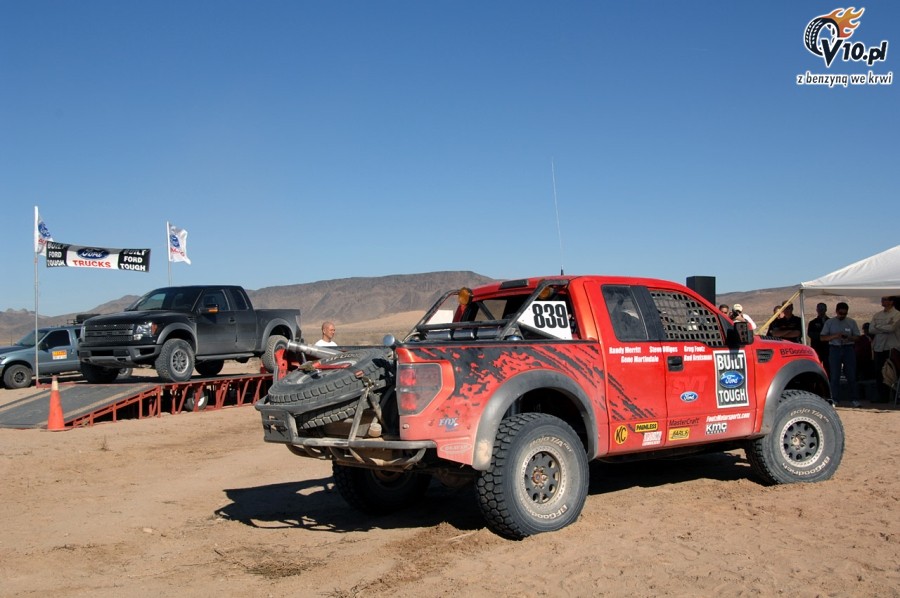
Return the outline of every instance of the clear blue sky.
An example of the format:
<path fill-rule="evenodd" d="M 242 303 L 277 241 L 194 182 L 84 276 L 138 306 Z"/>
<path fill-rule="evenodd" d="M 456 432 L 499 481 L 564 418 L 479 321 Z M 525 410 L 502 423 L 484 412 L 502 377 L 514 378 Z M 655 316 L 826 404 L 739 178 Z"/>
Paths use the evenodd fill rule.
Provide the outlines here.
<path fill-rule="evenodd" d="M 627 274 L 681 280 L 690 275 L 716 275 L 719 293 L 799 284 L 900 243 L 898 187 L 900 124 L 900 80 L 889 86 L 797 86 L 798 73 L 886 73 L 900 70 L 900 4 L 891 0 L 868 1 L 852 40 L 871 47 L 889 41 L 888 59 L 870 66 L 838 60 L 830 67 L 804 47 L 803 34 L 811 19 L 846 5 L 827 2 L 694 2 L 258 1 L 0 0 L 0 182 L 2 279 L 0 310 L 34 308 L 33 210 L 36 205 L 56 242 L 103 247 L 152 249 L 151 271 L 139 273 L 39 266 L 40 312 L 47 315 L 84 311 L 107 301 L 166 285 L 165 222 L 187 229 L 190 264 L 171 264 L 175 284 L 230 282 L 251 289 L 339 278 L 467 269 L 496 278 L 565 273 Z M 551 161 L 555 166 L 562 249 L 558 238 Z"/>

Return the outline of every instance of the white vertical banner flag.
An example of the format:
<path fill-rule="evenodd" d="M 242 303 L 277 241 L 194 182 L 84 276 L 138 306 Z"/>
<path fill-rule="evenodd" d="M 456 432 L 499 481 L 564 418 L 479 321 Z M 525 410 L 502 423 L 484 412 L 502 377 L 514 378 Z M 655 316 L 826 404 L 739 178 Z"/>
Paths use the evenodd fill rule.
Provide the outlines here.
<path fill-rule="evenodd" d="M 46 243 L 53 240 L 51 234 L 43 221 L 40 217 L 38 207 L 35 206 L 34 216 L 35 214 L 34 243 L 34 250 L 36 255 L 46 255 Z"/>
<path fill-rule="evenodd" d="M 190 265 L 192 261 L 187 257 L 186 248 L 186 242 L 188 234 L 186 230 L 169 224 L 169 241 L 168 245 L 169 249 L 169 262 L 185 262 Z"/>

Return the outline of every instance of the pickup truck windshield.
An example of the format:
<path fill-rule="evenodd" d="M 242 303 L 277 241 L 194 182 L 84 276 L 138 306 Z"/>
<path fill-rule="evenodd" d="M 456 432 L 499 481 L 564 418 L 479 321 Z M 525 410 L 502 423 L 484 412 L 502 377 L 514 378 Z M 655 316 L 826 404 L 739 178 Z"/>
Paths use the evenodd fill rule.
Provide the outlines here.
<path fill-rule="evenodd" d="M 175 287 L 154 290 L 144 295 L 124 311 L 167 310 L 190 312 L 195 303 L 199 294 L 202 289 L 198 288 L 180 288 Z"/>

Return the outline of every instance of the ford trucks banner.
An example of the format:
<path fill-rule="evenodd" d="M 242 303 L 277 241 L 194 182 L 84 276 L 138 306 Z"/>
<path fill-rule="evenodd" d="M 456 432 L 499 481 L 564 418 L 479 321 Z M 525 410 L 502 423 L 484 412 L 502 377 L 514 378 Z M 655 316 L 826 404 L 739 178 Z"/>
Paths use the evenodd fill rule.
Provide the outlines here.
<path fill-rule="evenodd" d="M 120 249 L 70 245 L 49 241 L 46 245 L 46 267 L 74 267 L 127 270 L 143 272 L 149 272 L 150 249 Z"/>

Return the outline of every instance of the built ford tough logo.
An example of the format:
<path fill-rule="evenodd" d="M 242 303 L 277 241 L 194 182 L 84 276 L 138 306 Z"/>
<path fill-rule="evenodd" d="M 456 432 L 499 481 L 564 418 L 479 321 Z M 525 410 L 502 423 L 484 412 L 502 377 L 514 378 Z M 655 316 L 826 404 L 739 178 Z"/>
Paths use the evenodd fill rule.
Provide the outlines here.
<path fill-rule="evenodd" d="M 95 259 L 97 260 L 104 259 L 109 256 L 109 252 L 103 249 L 95 248 L 83 248 L 77 251 L 77 255 L 83 259 Z"/>
<path fill-rule="evenodd" d="M 724 408 L 749 406 L 749 398 L 747 380 L 747 366 L 746 355 L 744 351 L 713 351 L 716 371 L 717 386 L 716 390 L 717 408 Z"/>

